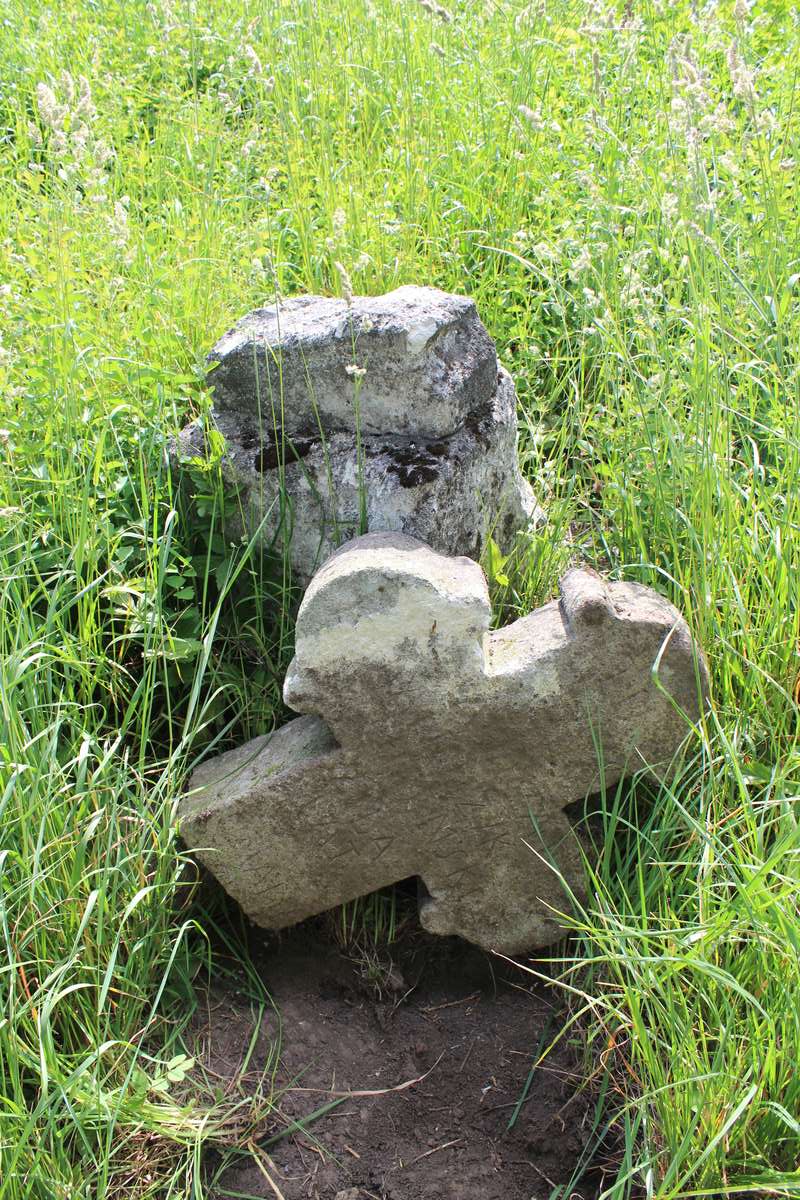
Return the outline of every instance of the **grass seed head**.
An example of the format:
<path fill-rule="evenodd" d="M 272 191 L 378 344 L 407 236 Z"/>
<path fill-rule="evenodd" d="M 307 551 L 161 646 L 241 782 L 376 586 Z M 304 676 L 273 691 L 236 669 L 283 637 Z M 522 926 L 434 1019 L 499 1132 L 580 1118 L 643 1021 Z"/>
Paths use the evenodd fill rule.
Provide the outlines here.
<path fill-rule="evenodd" d="M 343 264 L 339 261 L 335 261 L 334 266 L 339 275 L 340 279 L 343 296 L 349 308 L 352 304 L 354 295 L 352 283 L 349 273 Z"/>
<path fill-rule="evenodd" d="M 36 88 L 37 106 L 40 118 L 47 128 L 53 131 L 61 130 L 65 119 L 69 111 L 67 107 L 59 104 L 51 87 L 44 82 L 40 82 Z"/>
<path fill-rule="evenodd" d="M 536 131 L 541 131 L 545 128 L 545 124 L 541 114 L 540 109 L 533 109 L 523 103 L 518 106 L 518 111 L 528 124 Z"/>

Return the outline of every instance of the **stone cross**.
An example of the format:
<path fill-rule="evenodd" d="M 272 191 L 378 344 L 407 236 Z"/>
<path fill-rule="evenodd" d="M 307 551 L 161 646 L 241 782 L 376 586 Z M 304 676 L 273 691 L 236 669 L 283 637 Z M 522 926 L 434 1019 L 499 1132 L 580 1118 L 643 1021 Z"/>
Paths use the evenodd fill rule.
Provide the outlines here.
<path fill-rule="evenodd" d="M 634 583 L 605 583 L 593 571 L 573 569 L 561 579 L 560 598 L 502 629 L 490 631 L 491 609 L 485 577 L 474 560 L 442 556 L 414 538 L 378 533 L 349 542 L 318 571 L 306 593 L 297 620 L 296 653 L 285 680 L 285 702 L 304 716 L 197 769 L 180 809 L 181 835 L 256 923 L 279 928 L 411 875 L 422 880 L 421 922 L 431 932 L 460 935 L 489 949 L 513 953 L 552 942 L 564 934 L 559 915 L 570 907 L 564 886 L 580 896 L 583 876 L 579 844 L 564 807 L 640 768 L 664 766 L 677 751 L 707 694 L 707 667 L 680 613 L 654 591 Z"/>
<path fill-rule="evenodd" d="M 238 499 L 225 507 L 229 534 L 250 536 L 286 550 L 297 581 L 305 584 L 334 549 L 352 537 L 371 530 L 395 530 L 419 537 L 441 552 L 480 556 L 489 533 L 502 548 L 510 548 L 516 533 L 543 517 L 518 464 L 516 392 L 511 377 L 498 362 L 495 346 L 470 299 L 428 287 L 404 286 L 382 296 L 339 299 L 302 295 L 250 313 L 218 341 L 209 354 L 214 424 L 226 443 L 222 470 Z M 197 421 L 182 431 L 174 449 L 174 461 L 191 472 L 192 461 L 204 457 L 205 433 Z"/>

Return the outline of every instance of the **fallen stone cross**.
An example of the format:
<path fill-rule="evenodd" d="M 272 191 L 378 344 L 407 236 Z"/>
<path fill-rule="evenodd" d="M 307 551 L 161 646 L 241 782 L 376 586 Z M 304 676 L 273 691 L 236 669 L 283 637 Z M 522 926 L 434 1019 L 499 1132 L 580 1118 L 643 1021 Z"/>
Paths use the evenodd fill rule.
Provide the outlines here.
<path fill-rule="evenodd" d="M 222 470 L 236 489 L 239 503 L 230 505 L 229 532 L 287 546 L 296 578 L 305 583 L 338 545 L 367 530 L 396 530 L 420 537 L 441 552 L 480 555 L 489 533 L 502 548 L 508 548 L 516 532 L 542 516 L 517 462 L 516 392 L 510 376 L 498 363 L 495 347 L 471 300 L 427 287 L 404 286 L 384 296 L 335 299 L 301 295 L 247 315 L 217 343 L 209 355 L 214 421 L 226 444 Z M 204 433 L 200 423 L 192 423 L 177 438 L 177 462 L 187 464 L 204 454 Z"/>
<path fill-rule="evenodd" d="M 363 536 L 340 549 L 316 574 L 304 597 L 297 620 L 296 653 L 285 680 L 284 698 L 301 716 L 275 732 L 208 762 L 196 771 L 180 808 L 182 837 L 256 923 L 279 928 L 411 875 L 419 876 L 428 893 L 419 906 L 422 924 L 433 933 L 458 934 L 485 947 L 512 953 L 549 943 L 564 934 L 558 915 L 570 906 L 558 876 L 579 896 L 583 887 L 580 851 L 564 807 L 634 770 L 666 764 L 678 749 L 708 690 L 705 662 L 679 612 L 654 591 L 633 583 L 605 583 L 592 571 L 572 569 L 561 580 L 561 597 L 501 630 L 490 631 L 491 608 L 484 574 L 473 560 L 443 556 L 411 537 L 388 533 Z"/>

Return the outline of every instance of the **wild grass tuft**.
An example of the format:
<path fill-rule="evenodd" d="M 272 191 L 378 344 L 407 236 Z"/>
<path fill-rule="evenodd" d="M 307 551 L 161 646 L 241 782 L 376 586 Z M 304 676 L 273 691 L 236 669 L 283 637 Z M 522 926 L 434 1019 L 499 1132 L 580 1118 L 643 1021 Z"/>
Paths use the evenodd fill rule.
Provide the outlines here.
<path fill-rule="evenodd" d="M 799 1191 L 800 1103 L 794 1068 L 798 1038 L 798 520 L 800 464 L 797 12 L 776 0 L 734 6 L 559 0 L 448 5 L 370 0 L 253 4 L 249 0 L 11 3 L 0 29 L 0 733 L 0 1200 L 203 1196 L 200 1149 L 265 1130 L 273 1099 L 266 1079 L 254 1112 L 243 1094 L 221 1095 L 188 1056 L 196 980 L 210 967 L 212 918 L 192 900 L 194 871 L 175 838 L 175 800 L 196 757 L 282 720 L 280 684 L 292 637 L 285 570 L 223 534 L 224 493 L 213 461 L 176 491 L 167 449 L 177 429 L 208 410 L 202 355 L 239 314 L 280 294 L 384 290 L 412 280 L 472 294 L 519 386 L 524 467 L 549 511 L 549 524 L 507 562 L 488 556 L 500 614 L 522 613 L 548 597 L 571 558 L 656 587 L 680 605 L 708 650 L 714 681 L 715 712 L 671 780 L 603 798 L 589 904 L 577 917 L 581 963 L 569 977 L 589 1015 L 589 1045 L 606 1075 L 602 1119 L 621 1129 L 625 1146 L 610 1194 L 676 1196 Z M 343 938 L 359 937 L 364 918 L 392 933 L 392 911 L 342 913 Z"/>

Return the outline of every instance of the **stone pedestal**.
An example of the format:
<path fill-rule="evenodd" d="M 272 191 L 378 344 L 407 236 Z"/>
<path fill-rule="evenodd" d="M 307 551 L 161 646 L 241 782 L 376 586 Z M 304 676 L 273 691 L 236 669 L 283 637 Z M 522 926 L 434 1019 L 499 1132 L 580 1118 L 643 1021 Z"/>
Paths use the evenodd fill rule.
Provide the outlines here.
<path fill-rule="evenodd" d="M 267 544 L 287 545 L 296 580 L 304 585 L 335 548 L 359 533 L 376 530 L 403 532 L 421 538 L 438 551 L 479 556 L 490 534 L 504 549 L 541 514 L 518 466 L 516 400 L 512 379 L 498 364 L 495 348 L 471 300 L 425 287 L 406 286 L 380 297 L 345 300 L 302 296 L 250 313 L 216 344 L 210 355 L 214 421 L 226 444 L 224 472 L 239 494 L 239 510 L 229 512 L 229 533 L 259 536 Z M 203 455 L 203 429 L 193 423 L 178 437 L 178 460 Z"/>

